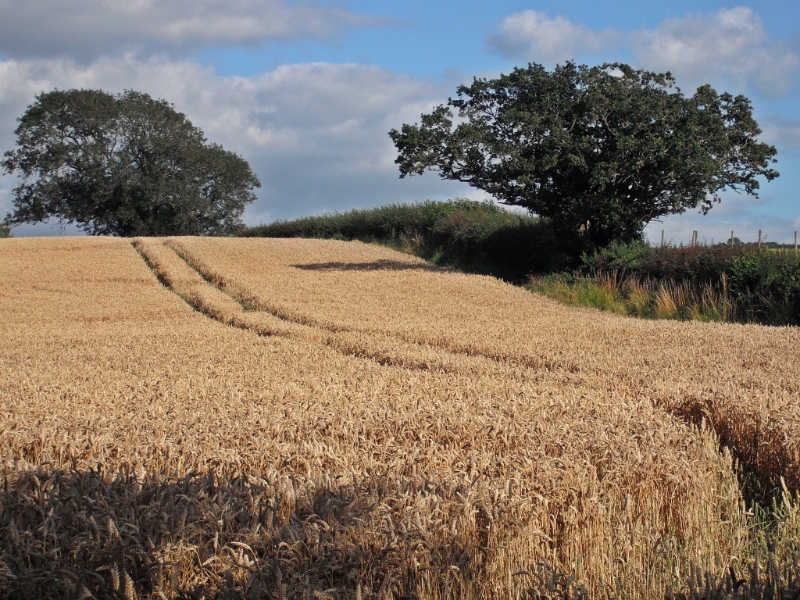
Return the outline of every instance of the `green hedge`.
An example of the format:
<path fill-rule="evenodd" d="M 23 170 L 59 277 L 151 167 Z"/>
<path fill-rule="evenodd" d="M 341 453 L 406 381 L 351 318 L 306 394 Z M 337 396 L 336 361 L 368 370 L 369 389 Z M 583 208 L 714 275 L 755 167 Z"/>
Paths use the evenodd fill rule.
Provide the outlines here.
<path fill-rule="evenodd" d="M 560 247 L 549 224 L 544 220 L 528 216 L 513 214 L 493 204 L 457 199 L 449 202 L 426 201 L 412 204 L 395 204 L 373 209 L 358 210 L 272 223 L 247 229 L 240 235 L 267 237 L 308 237 L 385 243 L 411 252 L 442 265 L 455 267 L 468 271 L 489 274 L 513 281 L 524 281 L 530 274 L 556 271 L 576 264 L 566 251 Z"/>

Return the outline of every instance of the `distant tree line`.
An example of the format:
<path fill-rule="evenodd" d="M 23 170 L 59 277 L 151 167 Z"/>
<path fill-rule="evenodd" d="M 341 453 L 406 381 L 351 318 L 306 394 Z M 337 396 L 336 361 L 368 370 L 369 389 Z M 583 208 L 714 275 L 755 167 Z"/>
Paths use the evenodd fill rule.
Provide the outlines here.
<path fill-rule="evenodd" d="M 397 149 L 400 177 L 436 170 L 445 179 L 460 181 L 490 194 L 497 202 L 525 208 L 542 219 L 575 254 L 641 239 L 644 227 L 654 219 L 696 208 L 708 212 L 727 188 L 756 196 L 762 180 L 776 179 L 775 148 L 758 140 L 760 132 L 747 97 L 718 92 L 706 84 L 685 97 L 670 73 L 654 73 L 614 62 L 592 67 L 568 62 L 551 70 L 533 63 L 493 79 L 479 78 L 457 89 L 455 98 L 421 116 L 420 124 L 405 124 L 388 132 Z M 1 164 L 6 173 L 19 175 L 21 182 L 14 190 L 14 210 L 5 218 L 5 227 L 53 219 L 76 224 L 90 234 L 133 235 L 230 235 L 242 228 L 241 215 L 261 184 L 244 159 L 205 139 L 204 134 L 170 104 L 134 90 L 115 95 L 98 90 L 55 91 L 40 94 L 19 120 L 16 149 L 6 152 Z"/>

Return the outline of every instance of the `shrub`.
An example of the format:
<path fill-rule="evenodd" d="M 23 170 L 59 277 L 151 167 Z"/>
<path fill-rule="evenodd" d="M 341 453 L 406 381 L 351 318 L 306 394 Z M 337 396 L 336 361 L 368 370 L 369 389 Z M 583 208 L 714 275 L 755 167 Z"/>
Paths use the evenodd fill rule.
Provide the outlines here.
<path fill-rule="evenodd" d="M 604 270 L 624 273 L 636 270 L 646 263 L 652 260 L 653 248 L 644 242 L 635 242 L 628 244 L 615 242 L 592 255 L 583 254 L 582 260 L 585 271 L 600 271 Z"/>
<path fill-rule="evenodd" d="M 640 241 L 629 244 L 613 244 L 591 256 L 582 256 L 583 272 L 614 270 L 634 274 L 638 277 L 647 277 L 658 279 L 705 281 L 718 281 L 732 260 L 736 257 L 752 253 L 752 247 L 744 246 L 730 246 L 722 244 L 711 246 L 698 245 L 681 247 L 670 246 L 654 248 Z"/>

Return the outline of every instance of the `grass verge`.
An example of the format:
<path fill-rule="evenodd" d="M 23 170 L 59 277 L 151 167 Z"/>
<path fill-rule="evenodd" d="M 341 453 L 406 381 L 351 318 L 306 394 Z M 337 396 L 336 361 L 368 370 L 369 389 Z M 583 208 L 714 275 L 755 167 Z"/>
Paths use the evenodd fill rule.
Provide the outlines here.
<path fill-rule="evenodd" d="M 655 280 L 649 279 L 642 281 L 630 276 L 623 276 L 615 271 L 583 275 L 559 274 L 531 278 L 525 287 L 531 291 L 542 294 L 565 304 L 600 309 L 618 314 L 643 318 L 682 320 L 695 320 L 705 322 L 728 322 L 735 312 L 735 306 L 723 279 L 722 285 L 715 285 L 707 282 L 698 284 L 690 281 Z"/>

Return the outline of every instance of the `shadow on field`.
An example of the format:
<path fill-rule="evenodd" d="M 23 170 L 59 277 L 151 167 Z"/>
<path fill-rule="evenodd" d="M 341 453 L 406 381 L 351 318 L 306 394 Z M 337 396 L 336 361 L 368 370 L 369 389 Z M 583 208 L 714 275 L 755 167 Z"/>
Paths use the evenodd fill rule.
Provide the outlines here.
<path fill-rule="evenodd" d="M 6 474 L 0 499 L 0 597 L 12 599 L 114 599 L 161 598 L 245 600 L 313 598 L 339 600 L 358 598 L 366 600 L 437 598 L 444 600 L 496 597 L 497 560 L 515 534 L 503 524 L 504 507 L 486 509 L 489 498 L 462 480 L 436 484 L 424 478 L 385 476 L 340 485 L 332 476 L 319 481 L 297 480 L 278 474 L 265 478 L 190 474 L 182 478 L 148 479 L 144 473 L 109 477 L 97 471 L 40 470 Z M 764 569 L 727 571 L 723 576 L 693 568 L 681 592 L 666 594 L 672 600 L 794 600 L 800 596 L 800 567 L 797 561 L 779 565 L 771 553 Z M 557 600 L 588 600 L 587 591 L 572 578 L 542 563 L 514 573 L 514 587 L 522 597 Z"/>
<path fill-rule="evenodd" d="M 433 590 L 441 598 L 469 597 L 479 591 L 489 553 L 486 529 L 465 526 L 475 509 L 462 499 L 473 491 L 463 483 L 434 484 L 418 478 L 373 477 L 345 485 L 330 477 L 324 481 L 296 480 L 277 474 L 264 478 L 191 474 L 181 478 L 146 478 L 145 473 L 109 477 L 98 472 L 38 470 L 7 474 L 0 500 L 0 595 L 4 598 L 202 598 L 359 598 L 416 597 L 419 589 Z M 439 499 L 445 501 L 440 514 L 446 525 L 433 527 L 420 525 L 423 509 Z"/>
<path fill-rule="evenodd" d="M 402 271 L 406 270 L 425 271 L 442 271 L 442 268 L 428 264 L 420 264 L 384 259 L 375 261 L 359 263 L 333 262 L 289 265 L 295 268 L 310 271 L 379 271 L 383 270 L 392 271 Z"/>

